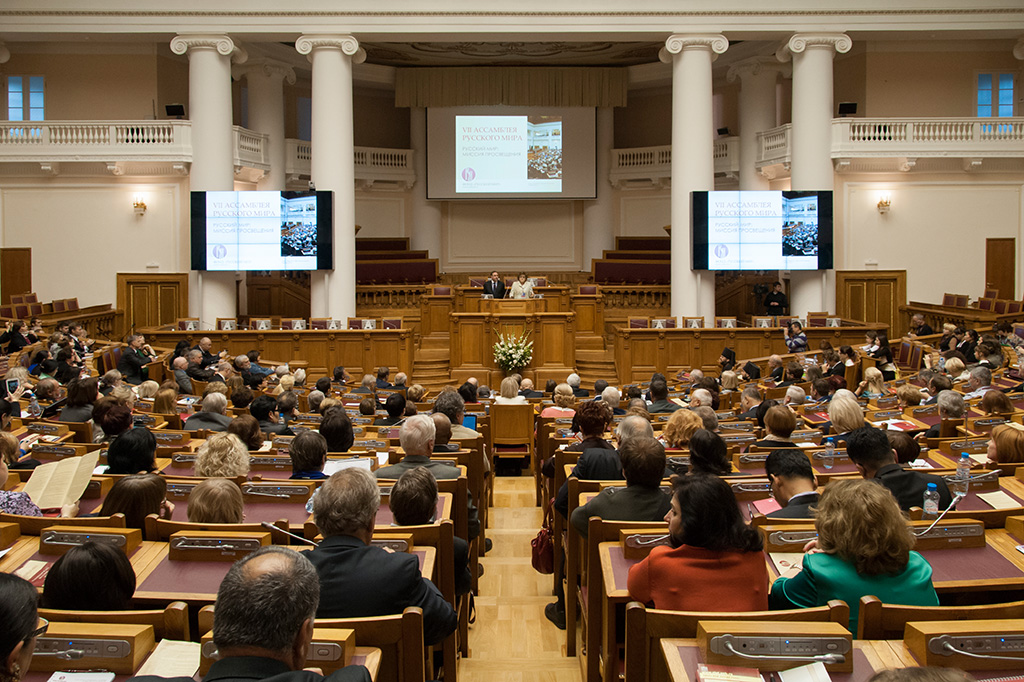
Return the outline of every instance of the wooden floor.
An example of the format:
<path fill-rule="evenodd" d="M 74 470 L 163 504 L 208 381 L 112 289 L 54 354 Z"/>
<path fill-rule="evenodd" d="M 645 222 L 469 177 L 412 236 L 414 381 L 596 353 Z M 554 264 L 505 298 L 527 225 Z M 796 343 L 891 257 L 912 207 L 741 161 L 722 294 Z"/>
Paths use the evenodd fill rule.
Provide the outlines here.
<path fill-rule="evenodd" d="M 485 574 L 480 581 L 481 596 L 476 598 L 477 618 L 469 633 L 470 657 L 460 660 L 459 682 L 581 682 L 578 660 L 565 657 L 565 633 L 554 626 L 543 615 L 544 606 L 552 600 L 552 576 L 538 574 L 531 566 L 531 540 L 539 530 L 542 520 L 541 510 L 534 505 L 533 479 L 528 476 L 515 477 L 496 477 L 494 500 L 488 533 L 493 540 L 493 549 L 480 561 L 485 567 Z"/>

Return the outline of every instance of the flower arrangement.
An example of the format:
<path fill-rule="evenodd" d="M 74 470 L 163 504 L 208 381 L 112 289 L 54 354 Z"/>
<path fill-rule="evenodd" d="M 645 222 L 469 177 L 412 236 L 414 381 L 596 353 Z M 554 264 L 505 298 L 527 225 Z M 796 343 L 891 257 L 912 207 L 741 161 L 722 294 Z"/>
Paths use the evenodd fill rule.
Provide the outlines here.
<path fill-rule="evenodd" d="M 533 351 L 533 341 L 527 341 L 528 335 L 515 336 L 511 334 L 506 335 L 498 334 L 499 341 L 494 344 L 494 360 L 504 371 L 509 372 L 521 369 L 527 366 L 531 362 Z"/>

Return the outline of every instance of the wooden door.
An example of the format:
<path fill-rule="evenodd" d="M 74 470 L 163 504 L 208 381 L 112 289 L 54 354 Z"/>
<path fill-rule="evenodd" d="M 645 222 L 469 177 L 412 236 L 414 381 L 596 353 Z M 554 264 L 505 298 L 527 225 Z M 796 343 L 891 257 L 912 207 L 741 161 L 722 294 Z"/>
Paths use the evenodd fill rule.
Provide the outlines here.
<path fill-rule="evenodd" d="M 31 259 L 32 252 L 31 248 L 1 248 L 0 253 L 0 303 L 5 305 L 10 304 L 12 295 L 27 293 L 32 291 Z"/>
<path fill-rule="evenodd" d="M 1015 300 L 1015 282 L 1016 268 L 1015 261 L 1016 251 L 1015 238 L 987 238 L 986 243 L 986 273 L 985 288 L 993 288 L 998 290 L 1000 299 Z"/>
<path fill-rule="evenodd" d="M 117 308 L 124 311 L 125 319 L 125 329 L 130 330 L 172 324 L 179 318 L 188 316 L 188 273 L 117 273 Z"/>
<path fill-rule="evenodd" d="M 900 312 L 901 306 L 906 306 L 906 270 L 893 270 L 881 271 L 869 270 L 867 271 L 836 271 L 836 307 L 838 315 L 845 319 L 859 320 L 865 322 L 875 322 L 889 325 L 889 338 L 897 338 L 906 332 L 909 320 L 904 320 Z"/>

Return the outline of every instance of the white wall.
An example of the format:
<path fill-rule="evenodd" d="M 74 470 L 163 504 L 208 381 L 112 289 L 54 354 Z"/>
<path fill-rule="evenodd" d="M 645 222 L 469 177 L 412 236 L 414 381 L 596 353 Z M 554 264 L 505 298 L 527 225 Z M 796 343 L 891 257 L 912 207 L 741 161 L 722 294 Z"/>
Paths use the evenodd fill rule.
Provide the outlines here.
<path fill-rule="evenodd" d="M 357 191 L 355 203 L 355 224 L 361 227 L 357 238 L 380 237 L 409 237 L 407 212 L 410 205 L 408 193 L 386 192 L 373 193 Z"/>
<path fill-rule="evenodd" d="M 617 236 L 653 236 L 664 237 L 669 235 L 663 228 L 671 223 L 671 197 L 668 189 L 661 190 L 615 190 L 615 196 L 618 207 L 618 223 Z"/>
<path fill-rule="evenodd" d="M 187 224 L 187 178 L 179 181 L 131 182 L 68 180 L 16 184 L 8 182 L 0 184 L 0 243 L 5 247 L 32 247 L 33 289 L 43 301 L 76 296 L 82 306 L 116 303 L 116 272 L 181 272 L 189 269 L 187 228 L 178 227 Z M 145 215 L 138 217 L 133 212 L 133 197 L 138 194 L 143 197 L 148 209 Z"/>

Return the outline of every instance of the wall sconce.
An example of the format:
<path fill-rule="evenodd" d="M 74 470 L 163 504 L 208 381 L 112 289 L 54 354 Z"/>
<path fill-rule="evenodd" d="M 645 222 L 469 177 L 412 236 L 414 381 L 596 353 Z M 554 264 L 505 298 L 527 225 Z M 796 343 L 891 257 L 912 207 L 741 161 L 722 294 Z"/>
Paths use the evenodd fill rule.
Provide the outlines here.
<path fill-rule="evenodd" d="M 144 215 L 147 209 L 147 206 L 142 195 L 135 195 L 133 202 L 133 206 L 136 216 L 140 216 Z"/>
<path fill-rule="evenodd" d="M 891 195 L 887 192 L 883 192 L 880 196 L 877 206 L 878 212 L 883 215 L 888 213 L 890 209 L 891 205 Z"/>

